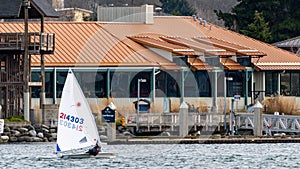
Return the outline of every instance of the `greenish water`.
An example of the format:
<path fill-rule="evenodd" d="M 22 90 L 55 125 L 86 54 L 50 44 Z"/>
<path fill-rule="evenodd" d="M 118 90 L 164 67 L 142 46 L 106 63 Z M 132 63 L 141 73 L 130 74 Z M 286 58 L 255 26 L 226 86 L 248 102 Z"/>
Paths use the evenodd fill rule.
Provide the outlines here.
<path fill-rule="evenodd" d="M 79 159 L 73 160 L 59 159 L 54 153 L 54 149 L 55 143 L 21 143 L 19 144 L 0 144 L 0 152 L 1 156 L 0 163 L 1 168 L 23 168 L 44 168 L 42 169 L 51 168 L 76 168 L 80 169 L 85 168 L 151 168 L 181 168 L 250 168 L 300 168 L 300 143 L 274 144 L 167 144 L 147 145 L 143 144 L 139 145 L 104 145 L 105 151 L 117 153 L 117 157 L 113 159 Z"/>

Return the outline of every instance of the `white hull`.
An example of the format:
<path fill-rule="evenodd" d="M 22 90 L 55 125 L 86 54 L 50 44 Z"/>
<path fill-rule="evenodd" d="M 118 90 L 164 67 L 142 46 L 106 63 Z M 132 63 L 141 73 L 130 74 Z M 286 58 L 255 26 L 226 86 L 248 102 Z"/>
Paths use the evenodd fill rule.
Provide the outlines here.
<path fill-rule="evenodd" d="M 107 158 L 114 158 L 117 156 L 113 153 L 104 152 L 100 152 L 99 154 L 95 156 L 93 155 L 91 155 L 87 153 L 78 154 L 74 154 L 62 155 L 61 158 L 66 159 L 76 159 L 91 158 L 104 158 L 102 159 Z"/>

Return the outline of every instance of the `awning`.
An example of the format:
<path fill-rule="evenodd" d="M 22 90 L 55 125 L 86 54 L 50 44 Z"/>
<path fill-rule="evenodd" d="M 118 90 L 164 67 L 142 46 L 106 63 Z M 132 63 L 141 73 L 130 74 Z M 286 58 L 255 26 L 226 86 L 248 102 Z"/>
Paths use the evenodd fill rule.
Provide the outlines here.
<path fill-rule="evenodd" d="M 199 37 L 195 38 L 192 38 L 196 41 L 210 45 L 212 45 L 220 48 L 225 49 L 229 51 L 234 52 L 239 56 L 256 56 L 261 57 L 266 55 L 266 54 L 255 49 L 250 48 L 245 46 L 243 46 L 226 41 L 211 37 Z"/>
<path fill-rule="evenodd" d="M 231 71 L 235 71 L 239 70 L 243 71 L 247 69 L 246 68 L 242 66 L 237 62 L 229 58 L 221 58 L 221 62 L 224 67 L 224 70 Z"/>
<path fill-rule="evenodd" d="M 188 57 L 187 61 L 190 66 L 191 66 L 191 70 L 193 71 L 202 70 L 213 70 L 214 68 L 207 63 L 202 61 L 198 58 Z"/>
<path fill-rule="evenodd" d="M 200 43 L 194 40 L 180 37 L 159 37 L 165 41 L 178 45 L 179 45 L 194 49 L 196 51 L 198 51 L 203 53 L 206 55 L 223 56 L 233 56 L 236 54 L 233 52 L 227 51 L 227 50 L 204 43 Z"/>
<path fill-rule="evenodd" d="M 153 47 L 165 50 L 173 53 L 177 55 L 196 55 L 195 51 L 193 49 L 178 45 L 169 43 L 165 41 L 159 40 L 145 36 L 135 36 L 131 37 L 127 37 L 134 41 L 138 43 L 152 47 Z"/>

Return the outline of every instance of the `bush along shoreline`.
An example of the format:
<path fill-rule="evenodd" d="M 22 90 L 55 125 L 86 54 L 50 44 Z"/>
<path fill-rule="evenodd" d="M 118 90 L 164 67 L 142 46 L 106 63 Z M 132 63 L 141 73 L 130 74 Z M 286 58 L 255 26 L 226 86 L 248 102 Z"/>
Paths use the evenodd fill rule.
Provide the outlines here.
<path fill-rule="evenodd" d="M 1 135 L 0 139 L 0 143 L 4 143 L 6 142 L 10 143 L 21 142 L 52 142 L 56 141 L 57 135 L 57 127 L 51 127 L 41 124 L 37 124 L 31 125 L 30 123 L 26 122 L 8 122 L 10 123 L 5 123 L 4 127 L 4 131 Z"/>

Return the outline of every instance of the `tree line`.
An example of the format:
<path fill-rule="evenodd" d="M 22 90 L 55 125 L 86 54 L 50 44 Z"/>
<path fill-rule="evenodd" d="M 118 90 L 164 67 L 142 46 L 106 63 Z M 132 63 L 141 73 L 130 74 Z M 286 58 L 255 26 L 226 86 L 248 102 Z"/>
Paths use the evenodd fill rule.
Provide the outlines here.
<path fill-rule="evenodd" d="M 231 11 L 222 11 L 222 9 L 206 9 L 209 8 L 218 8 L 215 6 L 225 6 L 226 4 L 233 5 L 233 0 L 212 0 L 208 1 L 200 0 L 65 0 L 65 7 L 78 7 L 78 4 L 92 6 L 96 3 L 100 4 L 111 3 L 121 4 L 125 3 L 131 6 L 137 6 L 145 3 L 152 4 L 156 6 L 160 6 L 165 14 L 174 15 L 191 16 L 195 14 L 197 15 L 197 11 L 209 10 L 213 10 L 218 19 L 223 21 L 224 25 L 223 26 L 230 30 L 234 31 L 259 40 L 264 42 L 271 43 L 280 41 L 298 36 L 300 36 L 300 0 L 236 0 L 236 5 L 232 7 Z M 216 21 L 207 20 L 213 23 Z M 215 5 L 210 5 L 211 3 Z"/>
<path fill-rule="evenodd" d="M 238 4 L 232 8 L 231 12 L 224 12 L 221 10 L 214 10 L 219 19 L 224 21 L 224 25 L 226 28 L 245 35 L 259 40 L 264 42 L 271 43 L 276 42 L 295 37 L 300 35 L 300 0 L 237 0 Z M 160 0 L 162 4 L 163 10 L 166 14 L 167 13 L 174 15 L 191 15 L 195 14 L 195 10 L 187 0 Z"/>

